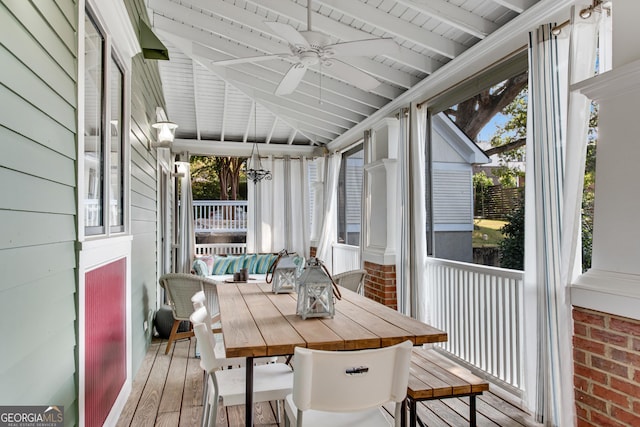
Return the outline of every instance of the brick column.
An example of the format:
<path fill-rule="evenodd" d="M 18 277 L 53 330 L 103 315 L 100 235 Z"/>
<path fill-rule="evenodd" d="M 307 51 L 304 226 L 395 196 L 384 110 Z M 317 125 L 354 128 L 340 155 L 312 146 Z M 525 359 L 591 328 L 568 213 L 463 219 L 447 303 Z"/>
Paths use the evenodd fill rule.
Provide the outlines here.
<path fill-rule="evenodd" d="M 366 261 L 364 261 L 364 267 L 367 272 L 367 276 L 364 285 L 364 295 L 371 299 L 397 310 L 396 274 L 396 269 L 395 265 L 382 265 Z"/>
<path fill-rule="evenodd" d="M 574 306 L 573 314 L 574 324 L 573 348 L 574 356 L 574 385 L 578 426 L 599 426 L 622 427 L 640 426 L 640 321 Z"/>

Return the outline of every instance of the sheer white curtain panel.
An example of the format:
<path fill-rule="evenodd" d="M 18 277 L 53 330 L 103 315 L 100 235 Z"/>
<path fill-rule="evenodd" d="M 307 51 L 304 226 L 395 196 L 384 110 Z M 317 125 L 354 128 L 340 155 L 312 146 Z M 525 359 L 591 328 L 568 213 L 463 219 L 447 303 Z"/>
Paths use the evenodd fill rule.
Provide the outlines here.
<path fill-rule="evenodd" d="M 187 161 L 179 161 L 175 163 L 180 182 L 179 225 L 178 229 L 179 237 L 179 254 L 178 259 L 177 272 L 190 273 L 195 251 L 195 240 L 194 225 L 193 202 L 190 168 L 190 163 Z"/>
<path fill-rule="evenodd" d="M 333 272 L 332 253 L 333 245 L 337 239 L 337 188 L 342 157 L 340 153 L 334 153 L 325 159 L 325 163 L 326 169 L 324 181 L 324 210 L 322 218 L 322 225 L 316 253 L 316 257 L 322 261 L 330 272 Z"/>
<path fill-rule="evenodd" d="M 401 312 L 421 320 L 425 320 L 426 290 L 424 280 L 426 249 L 426 187 L 425 172 L 426 158 L 425 154 L 426 142 L 427 110 L 412 104 L 410 108 L 401 111 L 400 118 L 398 148 L 397 186 L 398 204 L 397 239 L 396 277 L 398 301 L 398 307 Z"/>
<path fill-rule="evenodd" d="M 525 246 L 525 334 L 525 401 L 538 420 L 549 426 L 566 426 L 575 425 L 571 336 L 572 328 L 569 286 L 579 272 L 580 258 L 577 249 L 580 233 L 580 214 L 589 111 L 589 103 L 585 98 L 569 92 L 569 84 L 591 76 L 594 70 L 597 26 L 594 21 L 581 20 L 574 10 L 570 36 L 558 38 L 551 33 L 552 25 L 545 25 L 530 34 L 529 59 L 530 68 L 526 158 L 526 169 L 529 177 L 525 192 L 526 203 Z"/>

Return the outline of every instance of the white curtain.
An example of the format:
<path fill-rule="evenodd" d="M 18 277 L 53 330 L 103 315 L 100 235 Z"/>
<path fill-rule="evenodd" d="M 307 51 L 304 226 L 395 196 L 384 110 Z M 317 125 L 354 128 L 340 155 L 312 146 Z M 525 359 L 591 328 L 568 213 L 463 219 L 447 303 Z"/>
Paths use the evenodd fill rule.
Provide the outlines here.
<path fill-rule="evenodd" d="M 270 157 L 263 161 L 263 167 L 272 172 L 272 179 L 261 181 L 255 184 L 249 183 L 248 193 L 249 207 L 247 242 L 247 252 L 278 252 L 283 249 L 303 255 L 308 257 L 310 235 L 309 224 L 309 196 L 306 190 L 308 187 L 307 160 L 303 158 L 297 159 L 292 159 L 288 157 L 275 159 Z"/>
<path fill-rule="evenodd" d="M 342 157 L 340 153 L 333 153 L 327 160 L 325 157 L 324 199 L 324 210 L 322 220 L 322 225 L 316 253 L 316 257 L 322 261 L 330 272 L 333 272 L 332 257 L 332 247 L 337 239 L 337 188 Z"/>
<path fill-rule="evenodd" d="M 580 260 L 577 244 L 580 234 L 580 214 L 589 109 L 589 103 L 585 98 L 575 94 L 569 95 L 569 82 L 579 81 L 593 74 L 596 26 L 574 17 L 570 37 L 556 37 L 551 34 L 552 25 L 547 25 L 530 34 L 529 60 L 530 68 L 529 80 L 526 169 L 530 177 L 526 187 L 525 298 L 525 378 L 525 400 L 538 420 L 549 426 L 575 426 L 575 416 L 571 336 L 572 332 L 571 310 L 568 286 L 579 272 Z"/>
<path fill-rule="evenodd" d="M 426 187 L 425 174 L 426 124 L 427 112 L 425 108 L 418 109 L 413 103 L 410 109 L 401 110 L 399 129 L 397 175 L 397 197 L 398 204 L 396 272 L 398 303 L 399 311 L 421 320 L 425 320 L 426 289 L 424 279 L 426 251 L 426 214 L 425 191 Z"/>
<path fill-rule="evenodd" d="M 178 230 L 179 242 L 179 249 L 176 270 L 177 272 L 190 273 L 195 251 L 194 220 L 193 209 L 193 202 L 190 169 L 190 163 L 187 161 L 177 161 L 176 164 L 177 171 L 180 177 L 179 222 Z"/>

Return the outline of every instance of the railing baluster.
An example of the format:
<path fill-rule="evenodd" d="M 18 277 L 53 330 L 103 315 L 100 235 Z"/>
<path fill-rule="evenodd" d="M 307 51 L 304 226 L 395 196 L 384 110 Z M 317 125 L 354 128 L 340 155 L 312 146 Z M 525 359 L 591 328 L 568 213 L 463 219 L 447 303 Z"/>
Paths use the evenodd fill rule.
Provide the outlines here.
<path fill-rule="evenodd" d="M 433 325 L 449 332 L 449 341 L 439 346 L 470 364 L 519 390 L 522 380 L 522 341 L 523 325 L 521 317 L 523 276 L 522 272 L 440 259 L 428 258 L 425 273 L 429 287 L 427 296 L 429 311 Z"/>

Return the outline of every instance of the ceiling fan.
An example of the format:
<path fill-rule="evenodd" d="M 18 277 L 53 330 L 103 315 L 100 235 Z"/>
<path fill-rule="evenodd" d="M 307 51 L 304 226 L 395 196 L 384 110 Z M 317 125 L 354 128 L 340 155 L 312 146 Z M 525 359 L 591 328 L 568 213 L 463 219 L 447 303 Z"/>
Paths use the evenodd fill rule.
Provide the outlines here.
<path fill-rule="evenodd" d="M 264 22 L 275 34 L 288 42 L 290 52 L 218 61 L 214 61 L 214 65 L 232 65 L 241 63 L 262 61 L 277 58 L 288 58 L 295 61 L 284 76 L 275 91 L 275 95 L 286 95 L 292 93 L 299 84 L 308 68 L 315 65 L 332 70 L 334 75 L 363 90 L 369 91 L 381 84 L 378 80 L 365 72 L 343 61 L 336 59 L 336 57 L 355 56 L 373 56 L 397 51 L 399 47 L 391 38 L 378 38 L 339 43 L 332 43 L 331 36 L 311 29 L 311 15 L 310 0 L 307 2 L 307 31 L 299 31 L 290 25 L 277 22 Z"/>

